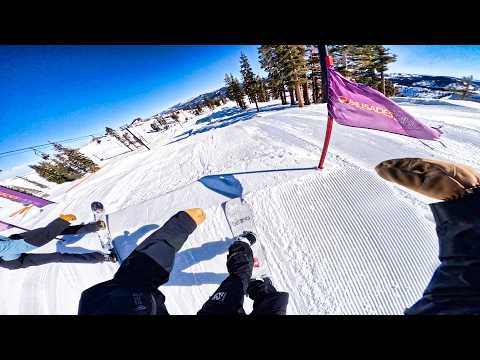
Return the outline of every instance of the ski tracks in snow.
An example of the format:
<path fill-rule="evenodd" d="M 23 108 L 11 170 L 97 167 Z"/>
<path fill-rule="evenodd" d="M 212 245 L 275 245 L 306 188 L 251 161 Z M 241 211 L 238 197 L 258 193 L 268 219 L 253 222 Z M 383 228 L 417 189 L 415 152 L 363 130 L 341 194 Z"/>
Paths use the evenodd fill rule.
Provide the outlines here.
<path fill-rule="evenodd" d="M 416 214 L 412 206 L 392 196 L 392 190 L 367 172 L 354 168 L 332 171 L 327 178 L 318 174 L 303 177 L 267 190 L 249 194 L 247 198 L 255 209 L 257 224 L 271 267 L 278 270 L 273 276 L 277 287 L 290 292 L 291 301 L 290 313 L 305 314 L 401 314 L 406 307 L 412 305 L 421 295 L 437 264 L 437 241 L 433 225 Z"/>

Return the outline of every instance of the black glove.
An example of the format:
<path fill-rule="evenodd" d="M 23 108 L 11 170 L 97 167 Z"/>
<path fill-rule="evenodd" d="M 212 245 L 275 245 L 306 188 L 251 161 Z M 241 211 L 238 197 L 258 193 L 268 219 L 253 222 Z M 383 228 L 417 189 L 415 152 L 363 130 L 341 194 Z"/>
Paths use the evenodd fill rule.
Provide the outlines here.
<path fill-rule="evenodd" d="M 278 292 L 273 285 L 271 279 L 266 277 L 262 280 L 256 279 L 251 279 L 248 286 L 247 291 L 247 295 L 254 301 L 268 294 Z"/>
<path fill-rule="evenodd" d="M 250 247 L 247 243 L 240 241 L 235 241 L 229 248 L 229 253 L 227 257 L 227 268 L 230 275 L 239 276 L 247 285 L 252 275 L 254 261 L 253 258 L 253 253 Z"/>

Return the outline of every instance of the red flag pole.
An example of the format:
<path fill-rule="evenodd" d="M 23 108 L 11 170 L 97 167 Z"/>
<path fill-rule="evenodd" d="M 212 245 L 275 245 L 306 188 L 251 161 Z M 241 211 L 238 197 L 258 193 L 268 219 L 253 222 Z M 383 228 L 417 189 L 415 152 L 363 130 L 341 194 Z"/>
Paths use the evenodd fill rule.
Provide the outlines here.
<path fill-rule="evenodd" d="M 326 45 L 318 45 L 320 62 L 322 74 L 323 99 L 323 103 L 328 103 L 328 87 L 327 66 L 331 66 L 333 63 L 333 57 L 329 56 L 327 50 Z M 328 114 L 327 126 L 326 131 L 321 157 L 319 162 L 318 169 L 323 169 L 326 156 L 327 153 L 333 127 L 333 118 Z"/>
<path fill-rule="evenodd" d="M 320 160 L 318 167 L 319 170 L 323 169 L 324 160 L 325 160 L 331 136 L 331 134 L 333 126 L 333 118 L 330 116 L 328 116 L 326 133 L 324 143 Z"/>

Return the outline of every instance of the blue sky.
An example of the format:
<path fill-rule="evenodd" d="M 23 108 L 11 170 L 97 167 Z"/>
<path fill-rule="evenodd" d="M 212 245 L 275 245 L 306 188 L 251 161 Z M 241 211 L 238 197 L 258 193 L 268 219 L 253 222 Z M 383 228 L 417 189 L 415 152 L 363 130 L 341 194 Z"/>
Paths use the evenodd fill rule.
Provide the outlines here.
<path fill-rule="evenodd" d="M 98 46 L 0 46 L 0 125 L 2 132 L 0 139 L 0 152 L 84 135 L 102 133 L 105 126 L 118 127 L 138 117 L 147 117 L 159 112 L 180 101 L 223 86 L 225 72 L 231 72 L 238 76 L 240 51 L 244 51 L 249 58 L 254 71 L 262 74 L 258 61 L 257 45 L 138 46 Z M 398 61 L 390 66 L 390 72 L 401 72 L 459 76 L 473 75 L 475 79 L 480 79 L 480 46 L 417 46 L 387 45 L 398 57 Z M 7 169 L 17 167 L 13 173 L 22 175 L 29 172 L 26 163 L 34 163 L 39 159 L 31 152 L 15 156 L 0 157 L 0 179 L 13 175 Z M 83 145 L 88 139 L 70 145 Z"/>

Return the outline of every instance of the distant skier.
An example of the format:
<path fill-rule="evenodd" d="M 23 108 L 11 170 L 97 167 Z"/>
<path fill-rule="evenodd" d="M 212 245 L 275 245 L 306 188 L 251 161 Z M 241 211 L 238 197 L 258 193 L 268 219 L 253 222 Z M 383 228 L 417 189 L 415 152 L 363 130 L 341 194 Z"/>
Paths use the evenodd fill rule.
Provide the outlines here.
<path fill-rule="evenodd" d="M 206 215 L 202 209 L 195 208 L 179 212 L 172 217 L 159 229 L 154 232 L 133 251 L 123 262 L 112 280 L 100 283 L 84 291 L 80 298 L 78 315 L 128 314 L 145 315 L 168 315 L 165 303 L 165 296 L 158 290 L 159 286 L 168 282 L 170 274 L 173 268 L 175 256 L 190 235 L 205 219 Z M 247 233 L 244 238 L 235 242 L 230 246 L 227 261 L 227 268 L 230 274 L 223 282 L 219 288 L 203 307 L 198 314 L 244 314 L 242 307 L 244 295 L 247 291 L 254 300 L 254 314 L 285 314 L 288 300 L 288 293 L 278 293 L 273 287 L 268 279 L 255 281 L 250 279 L 253 267 L 253 255 L 249 244 L 256 239 Z"/>
<path fill-rule="evenodd" d="M 95 252 L 80 254 L 50 253 L 38 254 L 30 254 L 28 253 L 48 243 L 60 235 L 82 234 L 96 231 L 106 225 L 99 222 L 82 225 L 71 226 L 70 222 L 76 220 L 75 215 L 67 214 L 61 216 L 53 221 L 45 227 L 32 230 L 6 237 L 0 235 L 0 267 L 6 268 L 11 270 L 46 264 L 54 262 L 73 263 L 96 263 L 115 260 L 111 255 Z"/>
<path fill-rule="evenodd" d="M 405 315 L 432 314 L 480 314 L 480 174 L 470 167 L 437 160 L 414 158 L 404 158 L 385 161 L 376 166 L 377 173 L 383 178 L 435 199 L 444 201 L 436 203 L 430 205 L 436 224 L 436 229 L 439 240 L 439 258 L 441 263 L 436 270 L 421 299 L 405 311 Z"/>

